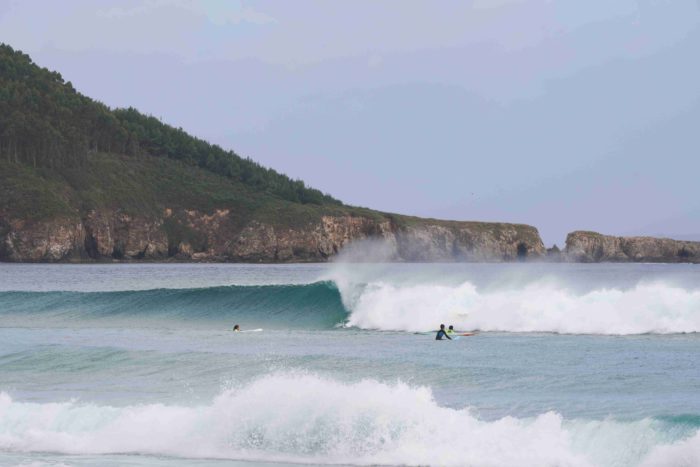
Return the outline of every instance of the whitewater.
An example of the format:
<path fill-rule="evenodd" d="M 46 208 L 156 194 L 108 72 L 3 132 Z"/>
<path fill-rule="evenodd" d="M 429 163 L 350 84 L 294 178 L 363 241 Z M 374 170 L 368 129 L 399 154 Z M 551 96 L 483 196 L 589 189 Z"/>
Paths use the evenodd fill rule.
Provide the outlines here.
<path fill-rule="evenodd" d="M 694 265 L 632 264 L 373 264 L 339 263 L 324 265 L 22 265 L 0 264 L 0 465 L 72 466 L 99 465 L 344 465 L 700 466 L 700 268 Z M 442 323 L 479 334 L 452 342 L 436 342 L 430 332 Z M 233 334 L 234 323 L 245 329 L 264 328 L 262 332 Z"/>

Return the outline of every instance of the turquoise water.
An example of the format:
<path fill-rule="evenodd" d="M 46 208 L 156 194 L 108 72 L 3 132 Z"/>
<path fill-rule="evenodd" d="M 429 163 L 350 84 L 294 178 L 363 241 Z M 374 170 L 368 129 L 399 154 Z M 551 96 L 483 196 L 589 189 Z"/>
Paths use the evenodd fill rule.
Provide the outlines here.
<path fill-rule="evenodd" d="M 688 265 L 569 265 L 565 264 L 467 265 L 390 265 L 338 264 L 334 265 L 0 265 L 0 465 L 170 465 L 233 466 L 294 464 L 375 465 L 700 466 L 700 268 Z M 481 332 L 452 342 L 438 342 L 424 333 L 442 323 Z M 262 332 L 231 333 L 236 322 L 245 330 L 264 328 Z"/>

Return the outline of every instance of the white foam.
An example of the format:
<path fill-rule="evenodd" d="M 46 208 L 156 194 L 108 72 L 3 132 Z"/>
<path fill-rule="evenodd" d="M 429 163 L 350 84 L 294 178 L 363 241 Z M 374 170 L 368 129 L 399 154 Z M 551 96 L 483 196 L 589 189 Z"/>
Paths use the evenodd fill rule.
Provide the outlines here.
<path fill-rule="evenodd" d="M 390 385 L 371 380 L 350 384 L 312 375 L 280 374 L 265 377 L 239 389 L 225 391 L 207 405 L 192 407 L 157 404 L 115 407 L 73 402 L 36 404 L 13 401 L 7 394 L 0 394 L 0 450 L 12 452 L 53 452 L 69 454 L 121 454 L 134 453 L 183 457 L 367 465 L 373 464 L 501 466 L 551 466 L 638 465 L 650 453 L 649 466 L 655 465 L 658 456 L 673 455 L 680 467 L 687 459 L 700 464 L 696 438 L 662 448 L 661 436 L 648 420 L 630 423 L 565 421 L 557 413 L 547 413 L 531 419 L 505 418 L 489 422 L 478 419 L 468 409 L 456 410 L 438 406 L 428 388 L 407 386 L 401 383 Z"/>
<path fill-rule="evenodd" d="M 58 462 L 32 461 L 26 461 L 15 465 L 15 467 L 70 467 L 69 465 L 64 463 Z"/>
<path fill-rule="evenodd" d="M 641 467 L 660 467 L 673 466 L 694 467 L 700 465 L 700 430 L 695 435 L 688 439 L 678 441 L 670 445 L 662 445 L 654 448 L 644 461 Z"/>
<path fill-rule="evenodd" d="M 619 335 L 653 333 L 683 333 L 700 332 L 700 291 L 666 285 L 662 283 L 640 284 L 630 289 L 601 289 L 577 294 L 566 288 L 550 283 L 534 283 L 521 288 L 481 291 L 468 281 L 456 286 L 422 284 L 416 285 L 402 285 L 374 282 L 361 289 L 339 285 L 345 303 L 352 310 L 347 325 L 369 329 L 415 331 L 435 329 L 439 323 L 451 324 L 460 329 L 478 329 L 488 331 L 531 332 L 548 332 L 582 334 L 602 334 Z"/>

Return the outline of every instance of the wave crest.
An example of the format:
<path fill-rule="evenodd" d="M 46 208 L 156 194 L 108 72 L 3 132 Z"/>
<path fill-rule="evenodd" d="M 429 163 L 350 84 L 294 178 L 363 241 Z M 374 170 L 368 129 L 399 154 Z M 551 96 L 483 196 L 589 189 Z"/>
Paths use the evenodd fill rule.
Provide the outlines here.
<path fill-rule="evenodd" d="M 53 452 L 71 454 L 141 454 L 232 459 L 322 463 L 432 465 L 507 465 L 530 466 L 555 465 L 579 466 L 600 465 L 636 465 L 648 457 L 652 466 L 662 453 L 671 453 L 678 459 L 700 462 L 698 435 L 670 445 L 663 432 L 650 420 L 624 423 L 613 421 L 565 421 L 557 413 L 547 413 L 531 419 L 505 418 L 490 422 L 480 420 L 467 409 L 457 410 L 438 406 L 428 388 L 366 380 L 350 384 L 309 374 L 277 374 L 262 378 L 242 388 L 224 391 L 208 405 L 189 407 L 158 404 L 118 407 L 72 402 L 39 404 L 15 402 L 5 393 L 0 394 L 0 450 L 15 452 Z"/>
<path fill-rule="evenodd" d="M 640 284 L 628 289 L 604 288 L 581 293 L 550 283 L 534 283 L 518 288 L 480 289 L 470 282 L 453 285 L 410 284 L 398 285 L 383 282 L 353 283 L 340 280 L 298 285 L 230 286 L 195 289 L 158 289 L 139 291 L 101 292 L 0 292 L 0 324 L 7 326 L 30 326 L 41 316 L 41 326 L 69 322 L 74 326 L 95 320 L 124 326 L 124 320 L 135 326 L 176 326 L 180 323 L 227 326 L 236 321 L 245 327 L 330 329 L 340 324 L 365 329 L 417 332 L 435 329 L 440 323 L 451 324 L 459 329 L 488 331 L 615 335 L 689 333 L 700 332 L 700 290 L 690 290 L 661 283 Z"/>

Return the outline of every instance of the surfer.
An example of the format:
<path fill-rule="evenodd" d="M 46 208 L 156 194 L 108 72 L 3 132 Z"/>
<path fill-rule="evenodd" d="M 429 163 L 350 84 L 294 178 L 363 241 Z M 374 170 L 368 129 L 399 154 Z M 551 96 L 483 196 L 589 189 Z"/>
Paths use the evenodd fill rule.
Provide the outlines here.
<path fill-rule="evenodd" d="M 437 332 L 435 340 L 443 340 L 443 337 L 448 338 L 446 339 L 452 340 L 452 339 L 447 333 L 445 330 L 445 325 L 441 323 L 440 328 Z"/>
<path fill-rule="evenodd" d="M 240 332 L 241 330 L 240 331 L 240 327 L 237 323 L 233 328 L 233 332 Z"/>
<path fill-rule="evenodd" d="M 455 333 L 453 324 L 448 327 L 448 330 L 446 332 L 447 335 L 451 335 Z"/>

